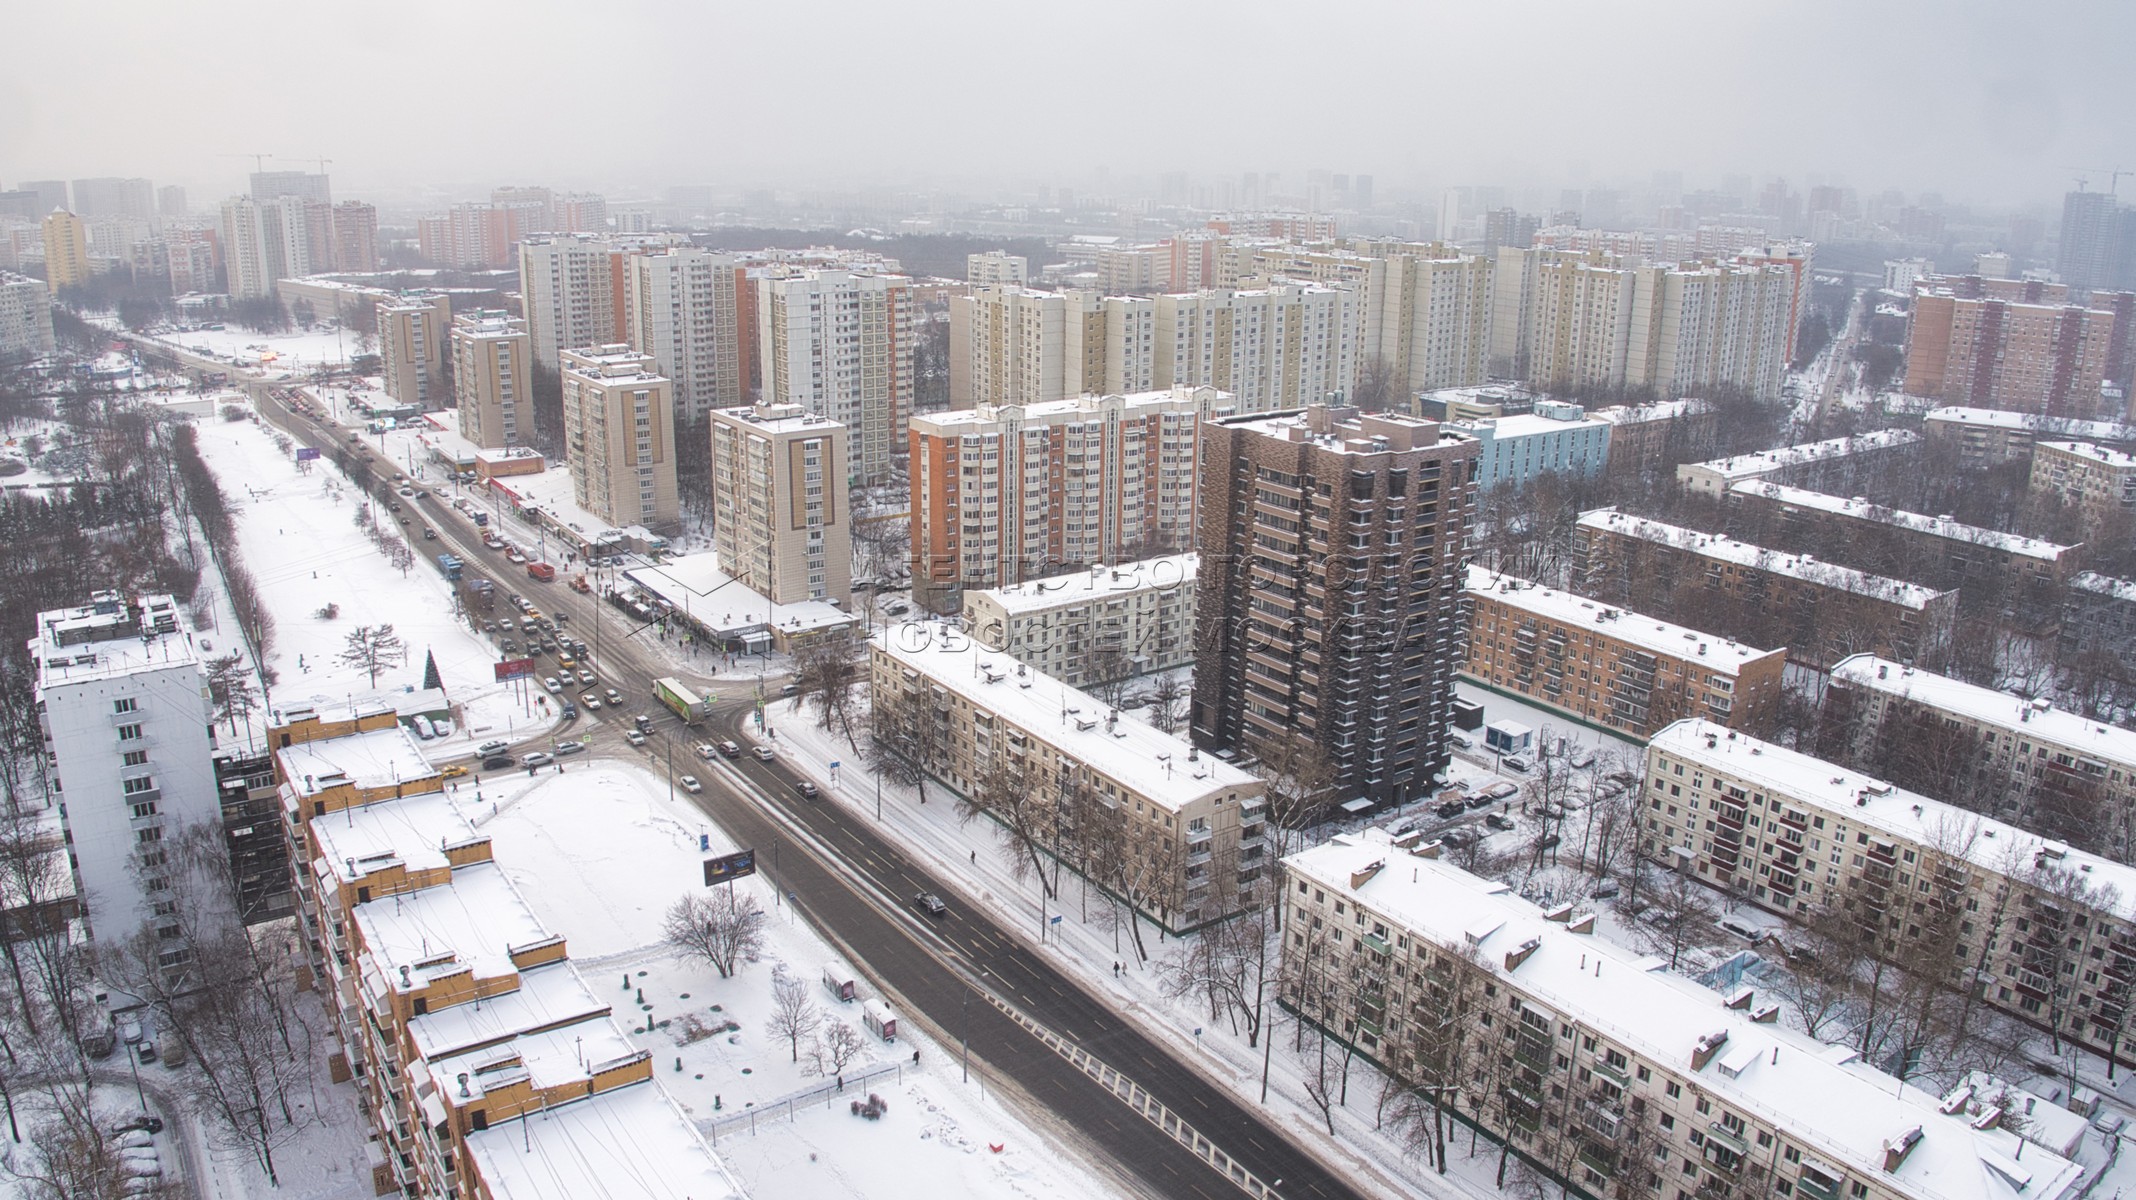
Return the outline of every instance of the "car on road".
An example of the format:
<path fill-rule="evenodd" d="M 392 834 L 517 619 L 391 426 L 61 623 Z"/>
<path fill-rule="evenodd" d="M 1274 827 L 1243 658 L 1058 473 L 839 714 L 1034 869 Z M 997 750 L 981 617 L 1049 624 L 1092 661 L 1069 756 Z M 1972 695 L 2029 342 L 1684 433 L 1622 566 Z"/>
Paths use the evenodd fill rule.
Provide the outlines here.
<path fill-rule="evenodd" d="M 441 778 L 457 778 L 466 776 L 469 772 L 467 767 L 457 764 L 453 764 L 441 768 L 440 773 Z"/>
<path fill-rule="evenodd" d="M 930 916 L 939 917 L 946 915 L 947 906 L 940 896 L 932 892 L 922 891 L 915 895 L 915 904 Z"/>
<path fill-rule="evenodd" d="M 717 744 L 717 753 L 729 758 L 738 758 L 741 753 L 741 747 L 730 739 Z M 705 755 L 708 759 L 711 755 Z"/>
<path fill-rule="evenodd" d="M 590 686 L 595 682 L 596 677 L 592 671 L 588 669 L 581 668 L 576 671 L 576 677 L 579 683 L 584 686 Z"/>
<path fill-rule="evenodd" d="M 1493 803 L 1493 797 L 1487 792 L 1481 792 L 1467 797 L 1466 805 L 1469 809 L 1474 810 L 1486 808 Z"/>
<path fill-rule="evenodd" d="M 798 793 L 805 798 L 813 800 L 820 796 L 820 790 L 814 782 L 802 781 L 795 786 Z"/>
<path fill-rule="evenodd" d="M 761 761 L 770 762 L 775 760 L 776 754 L 770 747 L 760 745 L 753 748 L 752 754 Z"/>
<path fill-rule="evenodd" d="M 517 565 L 526 563 L 529 560 L 516 547 L 508 548 L 506 555 L 508 562 Z"/>
<path fill-rule="evenodd" d="M 587 748 L 583 742 L 575 741 L 563 741 L 555 745 L 554 754 L 559 757 L 581 753 Z"/>
<path fill-rule="evenodd" d="M 1450 819 L 1462 815 L 1466 810 L 1464 802 L 1458 798 L 1439 803 L 1433 810 L 1436 815 L 1444 819 Z"/>
<path fill-rule="evenodd" d="M 603 695 L 610 706 L 619 706 L 624 696 L 616 689 L 611 687 L 604 690 Z"/>
<path fill-rule="evenodd" d="M 684 790 L 694 794 L 702 791 L 702 785 L 694 775 L 684 775 L 678 778 L 677 782 Z"/>
<path fill-rule="evenodd" d="M 910 611 L 909 606 L 901 602 L 889 604 L 885 606 L 884 611 L 887 615 L 896 616 L 903 615 Z"/>
<path fill-rule="evenodd" d="M 647 737 L 642 733 L 634 729 L 625 732 L 626 742 L 635 747 L 644 747 L 647 743 Z"/>
<path fill-rule="evenodd" d="M 511 769 L 515 764 L 514 759 L 507 754 L 499 754 L 489 755 L 483 759 L 481 765 L 484 770 L 504 770 Z"/>
<path fill-rule="evenodd" d="M 485 757 L 507 751 L 510 747 L 510 743 L 503 740 L 490 740 L 475 748 L 477 754 Z"/>
<path fill-rule="evenodd" d="M 519 760 L 522 767 L 532 768 L 550 764 L 554 758 L 548 753 L 536 751 L 525 755 Z"/>
<path fill-rule="evenodd" d="M 578 709 L 576 704 L 567 700 L 563 706 L 563 717 L 567 720 L 572 720 L 577 718 L 579 714 Z"/>
<path fill-rule="evenodd" d="M 601 700 L 593 692 L 588 692 L 581 695 L 579 701 L 587 711 L 598 711 L 602 706 Z"/>
<path fill-rule="evenodd" d="M 781 696 L 793 696 L 798 690 L 798 685 L 794 683 L 788 683 L 781 686 Z"/>
<path fill-rule="evenodd" d="M 633 718 L 634 731 L 642 733 L 650 732 L 653 724 L 653 718 L 649 715 L 641 714 Z"/>
<path fill-rule="evenodd" d="M 112 1129 L 112 1136 L 119 1137 L 136 1131 L 151 1134 L 160 1134 L 165 1128 L 165 1122 L 159 1117 L 146 1114 L 135 1114 Z"/>
<path fill-rule="evenodd" d="M 563 688 L 561 683 L 557 677 L 553 676 L 549 676 L 543 680 L 543 685 L 546 690 L 553 694 L 562 692 Z"/>

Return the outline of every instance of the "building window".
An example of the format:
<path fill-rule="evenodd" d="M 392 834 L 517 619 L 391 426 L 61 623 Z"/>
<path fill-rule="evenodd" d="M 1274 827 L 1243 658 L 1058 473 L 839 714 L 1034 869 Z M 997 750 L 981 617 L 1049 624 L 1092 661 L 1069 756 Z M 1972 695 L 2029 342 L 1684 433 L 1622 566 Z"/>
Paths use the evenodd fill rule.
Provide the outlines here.
<path fill-rule="evenodd" d="M 113 712 L 118 714 L 131 713 L 137 711 L 137 703 L 133 697 L 117 699 L 113 703 Z"/>

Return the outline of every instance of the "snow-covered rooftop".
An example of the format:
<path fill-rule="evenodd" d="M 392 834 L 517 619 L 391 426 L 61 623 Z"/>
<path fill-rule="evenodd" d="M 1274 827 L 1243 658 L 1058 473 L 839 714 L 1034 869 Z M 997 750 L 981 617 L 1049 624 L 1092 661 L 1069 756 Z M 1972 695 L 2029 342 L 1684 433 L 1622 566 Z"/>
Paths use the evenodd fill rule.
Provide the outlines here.
<path fill-rule="evenodd" d="M 486 996 L 477 1002 L 466 1002 L 432 1010 L 409 1020 L 407 1028 L 418 1054 L 427 1060 L 464 1053 L 476 1047 L 490 1046 L 530 1030 L 551 1028 L 609 1013 L 610 1005 L 596 998 L 575 965 L 567 960 L 524 970 L 518 977 L 519 986 L 513 991 Z"/>
<path fill-rule="evenodd" d="M 1730 480 L 1755 478 L 1783 468 L 1843 458 L 1860 453 L 1915 444 L 1920 440 L 1919 435 L 1907 430 L 1890 429 L 1817 442 L 1800 444 L 1686 465 L 1684 469 L 1709 472 Z"/>
<path fill-rule="evenodd" d="M 2030 862 L 2044 849 L 2057 857 L 2062 868 L 2081 872 L 2092 886 L 2111 884 L 2118 893 L 2117 907 L 2126 916 L 2136 916 L 2136 868 L 2039 837 L 2011 825 L 1892 786 L 1886 782 L 1698 718 L 1686 718 L 1659 731 L 1650 742 L 1650 749 L 1766 786 L 1850 823 L 1877 829 L 1910 842 L 1947 849 L 1962 848 L 1969 861 L 1990 872 L 2005 872 L 2014 858 Z"/>
<path fill-rule="evenodd" d="M 607 1069 L 645 1053 L 634 1048 L 613 1020 L 604 1015 L 536 1032 L 521 1032 L 506 1042 L 428 1061 L 423 1065 L 440 1094 L 458 1105 L 483 1098 L 487 1090 L 523 1080 L 544 1090 L 592 1078 L 597 1069 Z"/>
<path fill-rule="evenodd" d="M 844 427 L 840 422 L 811 412 L 799 405 L 766 403 L 713 410 L 716 416 L 766 434 L 793 433 L 828 434 Z"/>
<path fill-rule="evenodd" d="M 1585 429 L 1606 429 L 1607 423 L 1586 415 L 1570 418 L 1560 418 L 1538 413 L 1522 413 L 1467 421 L 1452 421 L 1447 424 L 1450 429 L 1468 431 L 1489 430 L 1493 440 L 1502 442 Z"/>
<path fill-rule="evenodd" d="M 355 906 L 353 912 L 367 952 L 381 973 L 375 985 L 397 991 L 421 987 L 433 980 L 472 968 L 478 979 L 509 975 L 516 970 L 510 956 L 511 949 L 548 941 L 550 936 L 497 865 L 485 862 L 456 869 L 450 884 L 379 898 Z M 405 966 L 410 973 L 405 984 L 400 973 Z"/>
<path fill-rule="evenodd" d="M 2071 579 L 2070 586 L 2078 589 L 2125 602 L 2136 603 L 2136 582 L 2109 576 L 2096 572 L 2087 571 L 2080 573 Z"/>
<path fill-rule="evenodd" d="M 1706 400 L 1693 398 L 1683 398 L 1669 401 L 1659 401 L 1637 405 L 1620 405 L 1590 411 L 1587 415 L 1591 418 L 1614 424 L 1630 424 L 1672 419 L 1709 412 L 1712 408 Z"/>
<path fill-rule="evenodd" d="M 482 840 L 445 792 L 429 792 L 353 807 L 311 820 L 307 829 L 319 846 L 318 869 L 348 884 L 397 863 L 413 873 L 447 867 L 446 848 Z"/>
<path fill-rule="evenodd" d="M 2030 700 L 1868 654 L 1859 654 L 1841 661 L 1832 668 L 1832 679 L 1904 697 L 1981 722 L 2023 732 L 2040 741 L 2051 742 L 2100 759 L 2136 766 L 2136 732 L 2048 705 L 2045 700 Z"/>
<path fill-rule="evenodd" d="M 2085 420 L 2014 411 L 1956 406 L 1934 408 L 1926 414 L 1925 421 L 2018 430 L 2059 436 L 2116 441 L 2126 441 L 2136 437 L 2136 427 L 2118 422 Z"/>
<path fill-rule="evenodd" d="M 1967 1120 L 1938 1112 L 1938 1098 L 1861 1065 L 1850 1053 L 1726 1007 L 1722 995 L 1655 968 L 1652 960 L 1544 918 L 1541 910 L 1500 884 L 1474 877 L 1443 862 L 1413 857 L 1389 845 L 1344 835 L 1285 860 L 1287 868 L 1459 954 L 1472 945 L 1481 951 L 1481 966 L 1566 1020 L 1574 1020 L 1651 1061 L 1691 1075 L 1719 1104 L 1758 1115 L 1857 1178 L 1891 1177 L 1907 1195 L 1949 1200 L 2056 1200 L 2081 1174 L 2078 1165 L 2035 1148 L 2018 1163 L 2019 1140 L 2004 1129 L 1974 1130 Z M 1885 1144 L 1918 1126 L 1923 1135 L 1893 1172 L 1885 1172 Z M 1701 1069 L 1692 1070 L 1694 1046 L 1713 1035 L 1725 1035 L 1723 1046 Z M 1533 944 L 1534 949 L 1509 970 L 1504 964 L 1509 953 Z M 1355 887 L 1352 879 L 1383 864 Z"/>
<path fill-rule="evenodd" d="M 2062 441 L 2044 441 L 2036 444 L 2039 449 L 2051 450 L 2088 460 L 2093 460 L 2112 468 L 2125 470 L 2136 466 L 2136 455 L 2088 442 Z"/>
<path fill-rule="evenodd" d="M 128 596 L 113 591 L 96 594 L 89 605 L 44 611 L 37 618 L 37 636 L 27 644 L 38 666 L 38 688 L 97 681 L 140 672 L 199 665 L 192 635 L 184 629 L 175 599 L 167 594 Z"/>
<path fill-rule="evenodd" d="M 905 622 L 879 630 L 872 642 L 926 680 L 964 697 L 978 710 L 990 712 L 1052 745 L 1060 752 L 1152 800 L 1176 809 L 1221 790 L 1259 785 L 1259 779 L 1240 768 L 1196 751 L 1188 742 L 1132 718 L 1118 719 L 1098 699 L 1003 653 L 989 650 L 954 627 L 934 622 Z"/>
<path fill-rule="evenodd" d="M 465 1139 L 475 1166 L 493 1200 L 579 1200 L 585 1197 L 629 1195 L 636 1200 L 742 1200 L 744 1191 L 663 1089 L 653 1084 L 638 1084 L 538 1113 L 522 1120 L 498 1123 Z"/>
<path fill-rule="evenodd" d="M 1785 653 L 1783 649 L 1761 650 L 1715 635 L 1610 606 L 1570 592 L 1552 589 L 1515 577 L 1496 574 L 1482 566 L 1471 564 L 1467 569 L 1466 589 L 1473 594 L 1488 594 L 1500 602 L 1572 628 L 1587 629 L 1671 657 L 1691 659 L 1715 673 L 1733 675 L 1746 663 Z"/>
<path fill-rule="evenodd" d="M 1845 515 L 1913 531 L 1994 548 L 2021 557 L 2055 562 L 2075 548 L 1967 524 L 1946 517 L 1932 516 L 1879 506 L 1860 498 L 1850 498 L 1758 480 L 1749 480 L 1730 484 L 1729 492 L 1760 497 L 1796 507 Z"/>
<path fill-rule="evenodd" d="M 1057 418 L 1069 418 L 1078 413 L 1101 414 L 1109 397 L 1086 394 L 1081 396 L 1019 405 L 982 405 L 969 409 L 939 411 L 913 415 L 911 422 L 913 428 L 946 435 L 959 433 L 972 426 L 991 425 L 1007 416 L 1015 415 L 1026 424 L 1042 424 Z M 1114 397 L 1130 409 L 1194 401 L 1200 389 L 1183 385 L 1166 390 L 1119 394 Z M 1215 392 L 1211 408 L 1220 408 L 1235 401 L 1231 393 Z"/>
<path fill-rule="evenodd" d="M 1477 444 L 1474 435 L 1449 424 L 1392 413 L 1355 413 L 1346 419 L 1335 419 L 1335 412 L 1316 405 L 1302 410 L 1224 418 L 1216 422 L 1228 428 L 1246 429 L 1277 441 L 1311 444 L 1324 451 L 1359 455 L 1388 453 L 1390 449 L 1421 449 L 1444 445 Z"/>
<path fill-rule="evenodd" d="M 655 595 L 697 623 L 717 633 L 737 635 L 753 629 L 774 627 L 787 635 L 851 626 L 859 621 L 856 616 L 826 601 L 810 600 L 777 605 L 720 569 L 716 553 L 705 552 L 666 559 L 663 564 L 625 570 L 624 577 Z"/>
<path fill-rule="evenodd" d="M 1195 579 L 1198 569 L 1198 554 L 1188 553 L 1135 561 L 1108 567 L 1094 566 L 1088 570 L 985 590 L 982 594 L 1011 615 L 1020 615 L 1083 604 L 1103 596 L 1121 596 L 1147 591 L 1170 590 Z"/>
<path fill-rule="evenodd" d="M 1878 576 L 1818 560 L 1808 555 L 1792 555 L 1718 535 L 1640 518 L 1611 509 L 1600 509 L 1581 514 L 1579 526 L 1612 531 L 1708 556 L 1723 561 L 1767 571 L 1917 609 L 1948 593 L 1887 577 Z"/>
<path fill-rule="evenodd" d="M 388 728 L 294 744 L 277 750 L 285 778 L 301 797 L 313 795 L 322 790 L 351 784 L 361 788 L 374 788 L 436 777 L 437 771 L 423 758 L 415 738 L 405 726 L 396 724 Z"/>

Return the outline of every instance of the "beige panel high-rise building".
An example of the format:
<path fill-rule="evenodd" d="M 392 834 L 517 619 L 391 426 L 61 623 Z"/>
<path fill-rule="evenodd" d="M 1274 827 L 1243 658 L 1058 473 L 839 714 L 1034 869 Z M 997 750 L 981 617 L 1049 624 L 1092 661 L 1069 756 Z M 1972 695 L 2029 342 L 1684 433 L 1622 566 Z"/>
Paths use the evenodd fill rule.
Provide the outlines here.
<path fill-rule="evenodd" d="M 92 273 L 89 259 L 87 226 L 81 217 L 64 210 L 55 210 L 43 219 L 42 229 L 45 257 L 46 282 L 52 292 L 86 283 Z"/>
<path fill-rule="evenodd" d="M 1240 414 L 1300 408 L 1352 390 L 1356 376 L 1354 328 L 1358 307 L 1349 291 L 1315 285 L 1282 284 L 1263 289 L 1168 295 L 1155 298 L 1155 387 L 1209 386 L 1232 394 Z"/>
<path fill-rule="evenodd" d="M 642 526 L 656 533 L 670 531 L 679 524 L 671 382 L 653 371 L 652 359 L 619 343 L 561 352 L 564 438 L 578 507 L 616 526 Z"/>
<path fill-rule="evenodd" d="M 1070 299 L 1066 293 L 1041 291 L 1014 285 L 991 285 L 978 287 L 971 295 L 954 297 L 948 302 L 954 338 L 966 355 L 953 390 L 952 405 L 960 409 L 986 405 L 1043 403 L 1067 397 L 1066 365 Z"/>
<path fill-rule="evenodd" d="M 841 603 L 851 594 L 851 534 L 846 503 L 848 431 L 842 424 L 790 405 L 762 404 L 712 410 L 709 415 L 712 463 L 711 484 L 719 565 L 728 575 L 780 605 L 818 599 Z"/>
<path fill-rule="evenodd" d="M 634 349 L 653 358 L 657 370 L 672 381 L 678 420 L 694 423 L 712 409 L 736 407 L 746 400 L 745 368 L 739 334 L 737 287 L 746 286 L 745 268 L 732 257 L 695 248 L 679 247 L 625 256 L 628 340 Z"/>
<path fill-rule="evenodd" d="M 522 426 L 520 401 L 527 396 L 531 378 L 532 348 L 524 322 L 502 311 L 480 310 L 454 316 L 450 333 L 454 386 L 461 436 L 482 448 L 503 448 L 523 444 L 531 433 L 531 405 L 527 411 L 528 421 Z"/>
<path fill-rule="evenodd" d="M 1251 267 L 1258 278 L 1279 278 L 1348 288 L 1357 299 L 1354 357 L 1360 374 L 1374 361 L 1384 364 L 1394 390 L 1408 394 L 1447 387 L 1474 386 L 1487 380 L 1493 313 L 1494 260 L 1436 243 L 1423 244 L 1357 239 L 1340 246 L 1264 246 L 1253 249 Z"/>
<path fill-rule="evenodd" d="M 445 293 L 407 293 L 395 300 L 378 302 L 376 315 L 384 388 L 388 396 L 403 404 L 413 404 L 425 410 L 443 408 L 448 399 L 445 388 L 445 367 L 451 318 L 449 298 Z"/>
<path fill-rule="evenodd" d="M 621 252 L 602 239 L 580 234 L 526 240 L 519 245 L 520 281 L 525 316 L 537 361 L 546 368 L 556 369 L 561 351 L 576 347 L 608 344 L 627 338 L 624 318 L 627 308 Z"/>
<path fill-rule="evenodd" d="M 793 405 L 843 423 L 851 432 L 851 470 L 858 481 L 872 483 L 887 480 L 906 453 L 906 434 L 913 394 L 917 309 L 910 276 L 829 269 L 771 272 L 759 280 L 758 315 L 764 402 Z"/>

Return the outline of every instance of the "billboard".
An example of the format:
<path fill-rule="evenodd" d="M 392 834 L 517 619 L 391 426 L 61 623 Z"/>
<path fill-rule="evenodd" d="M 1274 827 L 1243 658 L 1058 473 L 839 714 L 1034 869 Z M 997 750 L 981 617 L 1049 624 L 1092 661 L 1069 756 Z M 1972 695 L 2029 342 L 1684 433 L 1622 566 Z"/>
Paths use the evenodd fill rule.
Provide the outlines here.
<path fill-rule="evenodd" d="M 755 874 L 753 849 L 745 849 L 726 855 L 705 860 L 703 864 L 705 885 L 709 887 Z"/>
<path fill-rule="evenodd" d="M 535 675 L 535 660 L 531 658 L 503 659 L 494 664 L 495 680 L 499 682 L 531 677 Z"/>
<path fill-rule="evenodd" d="M 300 447 L 295 452 L 295 461 L 299 462 L 316 460 L 321 457 L 320 449 L 313 447 Z"/>

